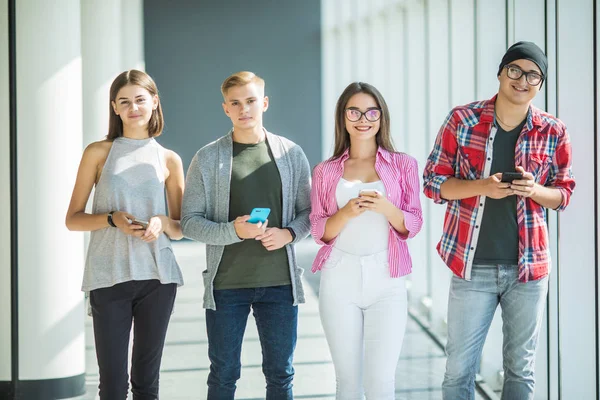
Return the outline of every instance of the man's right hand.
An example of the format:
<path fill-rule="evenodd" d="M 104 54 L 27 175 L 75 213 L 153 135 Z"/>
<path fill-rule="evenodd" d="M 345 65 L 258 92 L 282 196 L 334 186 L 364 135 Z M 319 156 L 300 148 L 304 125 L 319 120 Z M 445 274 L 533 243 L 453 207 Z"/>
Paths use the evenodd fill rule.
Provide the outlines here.
<path fill-rule="evenodd" d="M 239 217 L 234 220 L 234 226 L 237 236 L 241 239 L 253 239 L 260 235 L 264 233 L 266 229 L 268 224 L 268 219 L 263 223 L 259 222 L 255 224 L 247 222 L 250 218 L 249 214 Z"/>
<path fill-rule="evenodd" d="M 484 186 L 484 190 L 483 195 L 495 199 L 501 199 L 514 194 L 514 190 L 510 188 L 511 184 L 505 182 L 501 182 L 502 177 L 502 173 L 497 173 L 483 180 Z"/>

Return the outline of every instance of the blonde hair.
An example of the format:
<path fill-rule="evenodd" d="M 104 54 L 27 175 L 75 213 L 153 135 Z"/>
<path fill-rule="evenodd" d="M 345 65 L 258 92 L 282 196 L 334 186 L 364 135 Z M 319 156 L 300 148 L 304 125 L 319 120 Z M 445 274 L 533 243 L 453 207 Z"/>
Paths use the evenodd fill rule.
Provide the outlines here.
<path fill-rule="evenodd" d="M 254 83 L 260 87 L 264 90 L 265 86 L 265 81 L 261 78 L 255 74 L 249 71 L 241 71 L 231 75 L 225 79 L 221 86 L 221 92 L 224 98 L 231 87 L 243 86 L 252 83 Z"/>

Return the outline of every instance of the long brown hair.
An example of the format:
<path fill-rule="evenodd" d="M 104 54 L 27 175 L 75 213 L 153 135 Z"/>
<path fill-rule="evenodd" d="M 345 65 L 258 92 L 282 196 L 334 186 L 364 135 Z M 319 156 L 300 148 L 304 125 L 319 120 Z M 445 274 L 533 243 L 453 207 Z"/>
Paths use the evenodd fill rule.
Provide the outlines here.
<path fill-rule="evenodd" d="M 339 158 L 350 146 L 350 138 L 345 126 L 345 109 L 348 102 L 352 96 L 358 93 L 364 93 L 372 96 L 381 110 L 380 127 L 379 131 L 375 137 L 377 145 L 391 152 L 395 152 L 390 133 L 390 126 L 389 109 L 381 93 L 373 86 L 367 83 L 361 82 L 354 82 L 347 86 L 340 96 L 337 103 L 335 113 L 335 141 L 333 158 Z"/>
<path fill-rule="evenodd" d="M 112 104 L 115 100 L 120 89 L 128 85 L 134 85 L 139 86 L 147 90 L 151 96 L 158 96 L 158 90 L 156 85 L 152 78 L 144 72 L 133 69 L 121 73 L 115 78 L 110 87 L 109 110 L 109 129 L 107 139 L 112 140 L 123 136 L 123 126 L 121 118 L 115 114 Z M 164 120 L 160 100 L 159 98 L 157 107 L 152 113 L 151 117 L 148 123 L 148 133 L 150 137 L 159 136 L 162 132 L 164 125 Z"/>

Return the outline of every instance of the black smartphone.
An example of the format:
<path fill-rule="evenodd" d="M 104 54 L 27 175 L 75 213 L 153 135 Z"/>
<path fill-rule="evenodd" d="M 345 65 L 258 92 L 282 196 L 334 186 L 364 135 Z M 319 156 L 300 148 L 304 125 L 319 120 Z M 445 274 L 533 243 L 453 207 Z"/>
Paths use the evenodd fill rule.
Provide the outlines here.
<path fill-rule="evenodd" d="M 519 180 L 523 178 L 523 174 L 519 172 L 503 172 L 502 175 L 501 182 L 510 183 L 515 180 Z"/>

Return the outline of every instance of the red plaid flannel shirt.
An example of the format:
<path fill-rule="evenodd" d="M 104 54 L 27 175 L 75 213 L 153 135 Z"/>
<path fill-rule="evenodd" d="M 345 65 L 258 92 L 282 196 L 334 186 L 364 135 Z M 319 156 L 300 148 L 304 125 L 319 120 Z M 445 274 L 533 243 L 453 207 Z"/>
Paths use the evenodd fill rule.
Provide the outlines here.
<path fill-rule="evenodd" d="M 481 196 L 449 201 L 441 198 L 440 186 L 451 177 L 472 180 L 487 178 L 484 169 L 487 157 L 492 157 L 491 146 L 488 140 L 494 126 L 494 108 L 496 97 L 489 100 L 472 103 L 454 108 L 448 115 L 437 136 L 435 144 L 424 169 L 424 194 L 439 204 L 447 203 L 442 237 L 437 247 L 438 252 L 447 265 L 456 275 L 469 280 L 475 248 L 479 232 L 477 213 L 482 213 L 485 206 L 485 196 Z M 563 121 L 531 105 L 526 122 L 516 144 L 515 153 L 515 163 L 534 175 L 536 182 L 542 185 L 556 188 L 561 192 L 562 202 L 556 211 L 563 211 L 569 203 L 575 184 L 571 169 L 572 156 L 569 136 Z M 548 275 L 550 267 L 550 254 L 545 209 L 531 198 L 517 197 L 517 218 L 519 234 L 519 280 L 523 282 L 540 279 Z"/>

